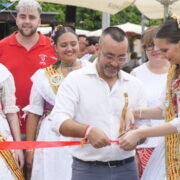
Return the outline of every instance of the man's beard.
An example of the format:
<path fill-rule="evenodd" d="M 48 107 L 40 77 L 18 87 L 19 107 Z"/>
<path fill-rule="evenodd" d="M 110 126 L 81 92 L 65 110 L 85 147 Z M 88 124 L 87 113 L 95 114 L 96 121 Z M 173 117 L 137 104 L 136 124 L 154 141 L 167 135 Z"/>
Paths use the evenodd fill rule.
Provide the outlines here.
<path fill-rule="evenodd" d="M 107 77 L 109 78 L 113 78 L 113 77 L 117 76 L 120 69 L 119 67 L 117 68 L 118 67 L 114 67 L 110 65 L 103 65 L 101 64 L 100 66 L 100 70 L 102 74 L 103 74 Z M 113 68 L 117 70 L 114 72 L 112 72 L 106 71 L 106 67 L 108 67 L 108 66 Z"/>
<path fill-rule="evenodd" d="M 26 37 L 30 37 L 34 34 L 36 33 L 37 29 L 37 28 L 33 29 L 27 34 L 28 33 L 24 33 L 23 29 L 19 29 L 19 31 L 22 35 Z"/>

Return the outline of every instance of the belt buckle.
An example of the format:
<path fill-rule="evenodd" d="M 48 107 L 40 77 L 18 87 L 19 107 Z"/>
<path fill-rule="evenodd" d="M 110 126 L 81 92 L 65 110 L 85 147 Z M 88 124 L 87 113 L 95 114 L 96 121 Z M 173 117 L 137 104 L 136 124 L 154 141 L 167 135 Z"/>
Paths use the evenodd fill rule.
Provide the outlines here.
<path fill-rule="evenodd" d="M 111 168 L 117 167 L 117 165 L 112 165 L 110 161 L 108 161 L 108 167 Z"/>

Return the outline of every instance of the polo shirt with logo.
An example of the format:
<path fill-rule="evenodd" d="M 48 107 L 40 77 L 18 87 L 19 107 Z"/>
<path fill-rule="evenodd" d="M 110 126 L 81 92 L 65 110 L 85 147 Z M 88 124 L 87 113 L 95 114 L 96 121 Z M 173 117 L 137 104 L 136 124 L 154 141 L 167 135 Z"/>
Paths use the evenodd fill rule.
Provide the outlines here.
<path fill-rule="evenodd" d="M 17 42 L 16 37 L 17 32 L 14 32 L 13 34 L 4 39 L 0 41 L 0 63 L 4 64 L 9 70 L 13 75 L 14 77 L 16 88 L 16 96 L 17 100 L 16 103 L 19 107 L 21 109 L 27 105 L 29 104 L 29 97 L 32 84 L 30 78 L 34 73 L 34 72 L 40 68 L 44 68 L 50 65 L 56 61 L 51 57 L 54 57 L 55 55 L 54 49 L 51 43 L 51 42 L 50 38 L 44 35 L 39 32 L 40 37 L 37 43 L 29 50 L 25 49 L 21 44 Z M 22 111 L 20 112 L 21 126 L 21 132 L 24 133 L 25 131 L 25 125 L 26 121 L 22 116 Z"/>

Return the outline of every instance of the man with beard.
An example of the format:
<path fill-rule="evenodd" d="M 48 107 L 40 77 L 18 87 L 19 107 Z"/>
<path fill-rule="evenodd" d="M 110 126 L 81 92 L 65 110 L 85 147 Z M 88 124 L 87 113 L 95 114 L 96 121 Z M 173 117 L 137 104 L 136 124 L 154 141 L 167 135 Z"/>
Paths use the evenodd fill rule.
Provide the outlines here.
<path fill-rule="evenodd" d="M 17 15 L 16 19 L 16 23 L 18 30 L 8 37 L 0 41 L 0 62 L 6 66 L 10 70 L 13 75 L 15 80 L 16 90 L 17 104 L 21 109 L 29 104 L 29 96 L 31 88 L 32 82 L 31 84 L 30 78 L 34 73 L 37 69 L 46 67 L 53 63 L 54 63 L 53 56 L 55 56 L 54 50 L 50 39 L 39 32 L 37 32 L 37 28 L 41 21 L 40 16 L 41 8 L 38 2 L 34 0 L 20 0 L 16 7 Z M 22 110 L 20 116 L 22 137 L 24 140 L 25 130 L 25 120 L 22 116 Z"/>
<path fill-rule="evenodd" d="M 79 146 L 72 146 L 70 150 L 73 157 L 72 174 L 72 180 L 110 180 L 122 180 L 126 179 L 131 180 L 137 180 L 137 168 L 134 159 L 135 151 L 123 151 L 116 142 L 111 144 L 111 140 L 118 140 L 120 135 L 125 132 L 125 114 L 127 108 L 143 107 L 145 104 L 144 92 L 140 82 L 134 77 L 120 70 L 126 60 L 126 56 L 128 48 L 128 41 L 124 32 L 120 29 L 116 27 L 108 27 L 101 35 L 98 47 L 97 59 L 90 65 L 80 70 L 75 71 L 68 75 L 59 88 L 55 105 L 50 118 L 53 123 L 53 130 L 65 136 L 69 136 L 72 141 L 81 141 L 83 147 Z M 84 144 L 87 140 L 90 144 Z"/>

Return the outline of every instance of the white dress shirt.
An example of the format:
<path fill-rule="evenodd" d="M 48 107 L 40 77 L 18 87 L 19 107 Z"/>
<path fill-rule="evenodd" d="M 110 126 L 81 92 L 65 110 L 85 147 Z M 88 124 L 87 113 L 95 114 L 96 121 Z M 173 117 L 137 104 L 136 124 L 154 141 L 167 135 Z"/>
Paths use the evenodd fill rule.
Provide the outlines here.
<path fill-rule="evenodd" d="M 86 54 L 80 58 L 79 59 L 81 62 L 86 61 L 88 61 L 92 55 L 93 54 Z"/>
<path fill-rule="evenodd" d="M 98 74 L 96 68 L 96 60 L 95 62 L 84 68 L 73 72 L 64 80 L 59 89 L 56 99 L 55 105 L 50 118 L 52 119 L 53 123 L 53 130 L 59 133 L 59 129 L 61 125 L 64 121 L 68 119 L 72 119 L 80 123 L 93 126 L 100 129 L 105 132 L 108 137 L 112 140 L 116 140 L 118 136 L 118 132 L 120 124 L 121 114 L 124 104 L 124 92 L 128 93 L 129 99 L 129 103 L 128 107 L 132 108 L 139 107 L 144 107 L 146 103 L 144 92 L 141 82 L 134 77 L 122 71 L 119 72 L 119 78 L 114 85 L 110 91 L 110 89 L 106 81 L 101 78 Z M 87 161 L 92 161 L 96 160 L 101 161 L 107 161 L 120 160 L 125 159 L 129 157 L 134 156 L 134 151 L 125 151 L 120 148 L 115 142 L 110 145 L 99 149 L 95 149 L 91 144 L 83 146 L 85 147 L 75 146 L 71 146 L 71 152 L 73 156 L 82 160 Z M 81 138 L 71 138 L 72 141 L 81 141 Z"/>

